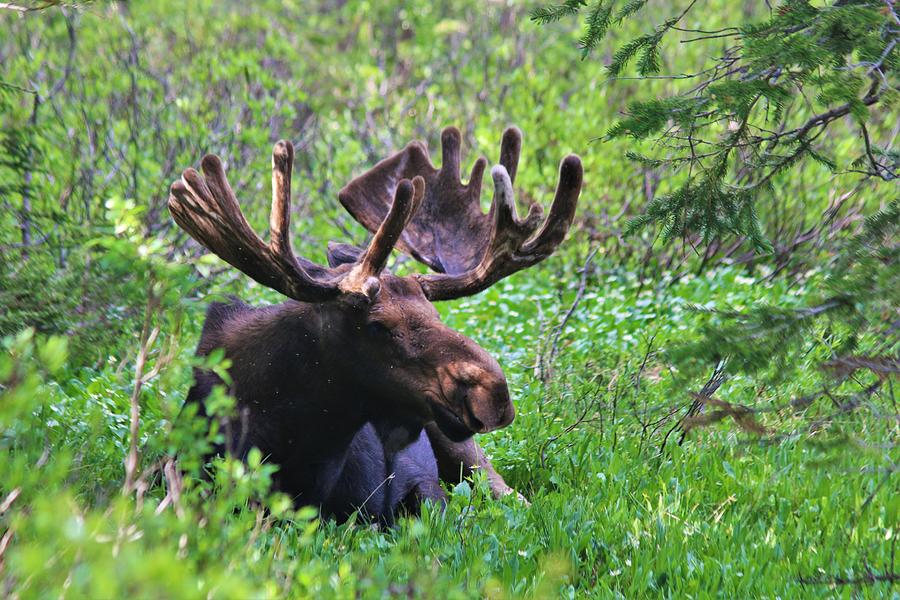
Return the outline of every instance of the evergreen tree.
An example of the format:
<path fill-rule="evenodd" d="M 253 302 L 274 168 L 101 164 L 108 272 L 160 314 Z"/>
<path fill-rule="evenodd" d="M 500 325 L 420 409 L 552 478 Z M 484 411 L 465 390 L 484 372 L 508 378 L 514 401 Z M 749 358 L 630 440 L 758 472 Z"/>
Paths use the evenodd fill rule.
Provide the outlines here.
<path fill-rule="evenodd" d="M 607 66 L 610 79 L 623 78 L 632 68 L 640 80 L 667 78 L 683 85 L 678 94 L 633 102 L 603 137 L 654 141 L 655 154 L 629 151 L 630 159 L 664 173 L 674 184 L 672 192 L 654 197 L 626 228 L 632 233 L 655 227 L 664 243 L 687 239 L 699 250 L 701 269 L 727 240 L 742 241 L 752 249 L 754 265 L 770 261 L 781 267 L 789 254 L 800 252 L 801 244 L 774 244 L 765 233 L 765 213 L 779 197 L 777 183 L 811 161 L 825 166 L 838 177 L 863 179 L 877 188 L 879 201 L 861 228 L 825 253 L 808 253 L 828 275 L 805 307 L 757 306 L 745 311 L 711 310 L 702 341 L 671 350 L 671 355 L 685 364 L 727 364 L 727 370 L 784 377 L 788 363 L 801 360 L 815 348 L 827 347 L 825 352 L 815 352 L 825 373 L 814 396 L 829 394 L 843 384 L 856 386 L 845 401 L 833 402 L 840 409 L 855 409 L 863 398 L 888 387 L 893 402 L 892 380 L 900 368 L 900 274 L 897 245 L 900 216 L 896 183 L 900 153 L 891 146 L 898 96 L 897 75 L 900 22 L 894 1 L 843 0 L 817 5 L 806 0 L 790 0 L 769 8 L 763 18 L 709 29 L 685 24 L 704 20 L 698 2 L 691 0 L 644 34 L 618 44 Z M 542 25 L 578 15 L 584 20 L 580 57 L 587 60 L 614 28 L 624 28 L 629 20 L 648 19 L 647 0 L 570 0 L 533 10 L 532 19 Z M 694 73 L 678 73 L 678 65 L 663 60 L 667 42 L 709 43 L 708 63 Z M 849 164 L 838 164 L 825 141 L 836 135 L 856 146 L 856 158 Z M 825 226 L 813 229 L 804 242 L 824 237 Z M 875 129 L 887 130 L 883 144 L 876 141 Z"/>

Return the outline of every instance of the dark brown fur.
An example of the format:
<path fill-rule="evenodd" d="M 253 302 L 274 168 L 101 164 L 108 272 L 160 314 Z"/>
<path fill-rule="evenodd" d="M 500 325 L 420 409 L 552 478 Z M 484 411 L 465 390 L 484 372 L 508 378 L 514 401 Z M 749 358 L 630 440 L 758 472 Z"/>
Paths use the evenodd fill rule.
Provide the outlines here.
<path fill-rule="evenodd" d="M 280 466 L 275 484 L 302 504 L 320 505 L 332 514 L 345 515 L 392 473 L 394 477 L 385 487 L 390 496 L 394 505 L 371 510 L 374 516 L 385 519 L 410 495 L 438 500 L 442 497 L 434 454 L 421 428 L 434 420 L 453 444 L 463 442 L 476 430 L 500 427 L 512 420 L 514 413 L 503 374 L 497 362 L 474 342 L 444 326 L 414 280 L 384 275 L 378 301 L 371 305 L 340 301 L 310 304 L 293 301 L 264 308 L 252 308 L 240 302 L 210 305 L 197 353 L 203 355 L 222 347 L 232 363 L 229 372 L 238 410 L 225 449 L 242 458 L 251 447 L 258 447 L 269 461 Z M 220 380 L 215 374 L 200 371 L 188 401 L 203 400 Z M 357 437 L 367 424 L 372 425 L 361 440 Z M 354 476 L 354 469 L 365 473 L 368 478 Z M 361 463 L 371 463 L 368 469 L 356 469 Z"/>

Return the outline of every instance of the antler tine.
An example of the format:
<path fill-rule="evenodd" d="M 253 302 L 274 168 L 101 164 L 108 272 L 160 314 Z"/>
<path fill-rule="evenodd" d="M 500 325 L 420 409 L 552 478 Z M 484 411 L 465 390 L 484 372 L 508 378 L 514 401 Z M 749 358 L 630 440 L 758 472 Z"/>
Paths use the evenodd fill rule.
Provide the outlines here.
<path fill-rule="evenodd" d="M 442 162 L 439 176 L 447 183 L 451 185 L 458 185 L 460 181 L 461 159 L 461 133 L 457 128 L 451 126 L 443 129 L 441 134 L 442 152 Z M 473 165 L 466 186 L 473 197 L 479 197 L 484 173 L 488 161 L 483 157 L 479 157 Z"/>
<path fill-rule="evenodd" d="M 511 177 L 507 167 L 517 168 L 518 144 L 521 140 L 517 130 L 509 129 L 505 135 L 501 153 L 501 163 L 492 169 L 495 191 L 491 209 L 492 223 L 489 240 L 479 263 L 473 269 L 457 274 L 416 275 L 428 299 L 445 300 L 471 295 L 480 292 L 506 276 L 535 264 L 549 256 L 563 240 L 573 220 L 583 176 L 581 161 L 576 155 L 569 155 L 561 162 L 559 182 L 550 212 L 541 229 L 535 234 L 544 212 L 539 205 L 533 204 L 524 219 L 517 218 Z"/>
<path fill-rule="evenodd" d="M 181 180 L 172 184 L 169 207 L 174 219 L 179 225 L 206 248 L 263 285 L 270 287 L 289 297 L 303 301 L 323 301 L 339 294 L 335 273 L 294 255 L 289 239 L 290 207 L 290 183 L 294 149 L 289 142 L 280 141 L 275 147 L 273 153 L 273 198 L 270 222 L 272 241 L 268 245 L 252 230 L 242 213 L 225 173 L 221 160 L 216 155 L 206 155 L 201 162 L 203 177 L 194 169 L 185 169 Z"/>
<path fill-rule="evenodd" d="M 421 203 L 424 196 L 425 182 L 420 175 L 411 180 L 404 179 L 398 184 L 391 207 L 372 239 L 363 257 L 340 284 L 341 290 L 347 292 L 361 292 L 370 298 L 377 290 L 377 277 L 384 268 L 388 258 L 404 229 Z"/>
<path fill-rule="evenodd" d="M 490 213 L 493 217 L 491 235 L 488 247 L 497 246 L 501 236 L 512 236 L 520 242 L 533 234 L 539 224 L 543 211 L 539 204 L 532 204 L 525 219 L 520 220 L 517 215 L 511 176 L 503 165 L 495 165 L 491 173 L 494 184 L 494 195 Z"/>
<path fill-rule="evenodd" d="M 549 256 L 563 240 L 573 221 L 578 198 L 580 194 L 583 181 L 583 169 L 581 161 L 577 155 L 570 154 L 561 161 L 559 172 L 559 179 L 550 212 L 543 226 L 537 236 L 530 240 L 526 241 L 522 248 L 523 253 L 544 257 Z"/>
<path fill-rule="evenodd" d="M 460 165 L 461 132 L 455 127 L 448 127 L 443 130 L 441 135 L 442 153 L 442 160 L 441 167 L 442 175 L 451 181 L 455 182 L 459 181 Z"/>
<path fill-rule="evenodd" d="M 292 248 L 290 237 L 291 181 L 294 156 L 294 149 L 292 144 L 288 141 L 281 140 L 274 145 L 272 160 L 272 204 L 270 216 L 270 245 L 274 251 L 289 261 L 296 261 Z"/>
<path fill-rule="evenodd" d="M 511 182 L 514 183 L 515 181 L 520 154 L 522 141 L 522 133 L 518 128 L 513 126 L 506 129 L 502 137 L 499 164 L 506 168 Z"/>
<path fill-rule="evenodd" d="M 370 276 L 376 276 L 384 267 L 393 248 L 412 215 L 418 207 L 424 195 L 424 179 L 420 177 L 415 177 L 412 182 L 403 179 L 398 186 L 393 203 L 389 212 L 371 241 L 364 257 L 361 262 L 362 270 Z"/>

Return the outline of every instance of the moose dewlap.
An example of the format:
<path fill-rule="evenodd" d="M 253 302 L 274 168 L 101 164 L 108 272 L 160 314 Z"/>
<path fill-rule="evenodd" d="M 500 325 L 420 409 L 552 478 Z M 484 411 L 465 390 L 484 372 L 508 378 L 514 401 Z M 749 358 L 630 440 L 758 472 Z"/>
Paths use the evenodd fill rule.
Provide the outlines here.
<path fill-rule="evenodd" d="M 274 484 L 298 503 L 320 506 L 325 513 L 341 518 L 357 510 L 388 523 L 402 506 L 415 512 L 423 499 L 444 500 L 440 480 L 456 481 L 476 467 L 486 470 L 495 495 L 511 492 L 471 436 L 506 426 L 515 418 L 506 380 L 499 363 L 473 341 L 442 324 L 432 302 L 476 294 L 496 282 L 551 255 L 571 226 L 582 181 L 581 161 L 573 154 L 563 159 L 554 200 L 546 219 L 539 204 L 532 205 L 524 218 L 517 217 L 513 192 L 522 134 L 512 127 L 503 134 L 498 165 L 491 169 L 495 197 L 487 215 L 479 207 L 486 158 L 476 159 L 466 185 L 460 181 L 460 133 L 453 127 L 442 132 L 442 165 L 435 169 L 423 144 L 415 141 L 344 186 L 338 200 L 373 235 L 365 250 L 346 244 L 329 244 L 327 268 L 294 254 L 290 239 L 290 190 L 294 151 L 290 142 L 280 141 L 274 147 L 270 242 L 262 241 L 244 219 L 219 157 L 208 155 L 201 162 L 202 174 L 190 168 L 172 186 L 168 205 L 175 221 L 203 246 L 258 282 L 291 298 L 283 304 L 255 309 L 240 302 L 210 305 L 197 354 L 223 348 L 231 363 L 229 392 L 235 397 L 238 409 L 227 425 L 228 439 L 220 451 L 243 457 L 254 446 L 279 467 Z M 394 246 L 431 268 L 433 274 L 396 277 L 384 269 Z M 212 372 L 198 371 L 187 401 L 201 403 L 222 380 Z"/>

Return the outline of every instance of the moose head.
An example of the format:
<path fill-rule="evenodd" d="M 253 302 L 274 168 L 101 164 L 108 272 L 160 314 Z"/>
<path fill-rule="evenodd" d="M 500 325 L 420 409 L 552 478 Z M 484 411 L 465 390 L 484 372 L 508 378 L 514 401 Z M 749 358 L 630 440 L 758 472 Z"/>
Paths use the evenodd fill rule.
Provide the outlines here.
<path fill-rule="evenodd" d="M 253 325 L 263 334 L 232 342 L 250 354 L 264 349 L 268 354 L 306 353 L 304 360 L 320 366 L 318 381 L 305 381 L 310 394 L 348 394 L 369 399 L 367 410 L 419 426 L 433 420 L 454 441 L 509 425 L 515 415 L 505 377 L 497 361 L 473 341 L 442 324 L 432 302 L 474 295 L 496 282 L 551 255 L 571 225 L 582 182 L 580 158 L 572 154 L 562 161 L 556 194 L 546 220 L 539 204 L 532 205 L 524 218 L 517 217 L 513 191 L 521 144 L 521 133 L 512 127 L 503 134 L 498 165 L 491 170 L 494 186 L 493 204 L 486 215 L 479 205 L 486 159 L 478 158 L 465 185 L 460 180 L 460 131 L 450 127 L 442 132 L 442 165 L 435 169 L 423 144 L 414 142 L 349 183 L 338 193 L 341 204 L 374 235 L 365 250 L 346 244 L 329 244 L 327 268 L 295 254 L 290 241 L 291 177 L 295 151 L 289 141 L 275 144 L 272 162 L 272 201 L 269 244 L 258 237 L 244 218 L 219 158 L 210 154 L 201 161 L 202 174 L 189 168 L 172 187 L 168 206 L 177 223 L 206 248 L 258 282 L 298 302 L 303 314 L 286 312 L 277 326 Z M 394 246 L 428 266 L 434 273 L 395 277 L 384 268 Z M 246 381 L 258 382 L 259 359 L 234 364 Z M 282 358 L 279 382 L 300 373 Z M 311 338 L 300 346 L 283 337 L 299 334 Z M 302 329 L 290 328 L 302 319 Z"/>

